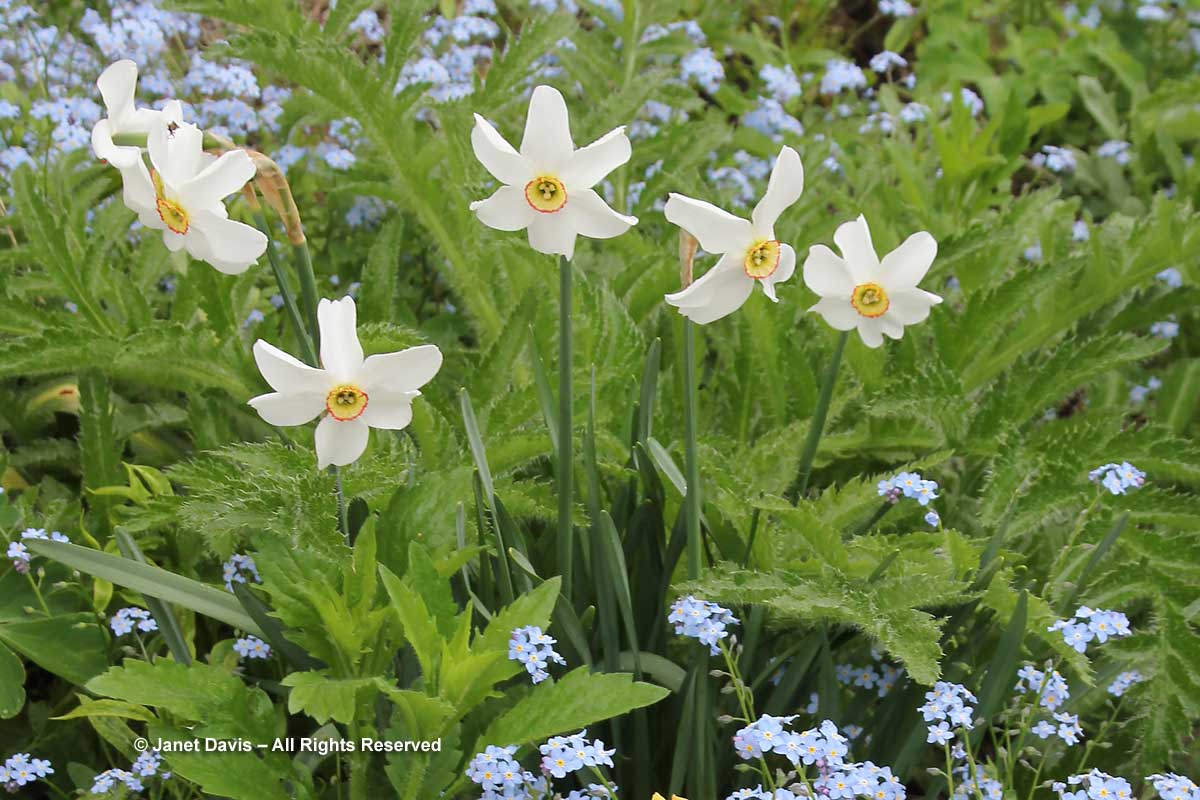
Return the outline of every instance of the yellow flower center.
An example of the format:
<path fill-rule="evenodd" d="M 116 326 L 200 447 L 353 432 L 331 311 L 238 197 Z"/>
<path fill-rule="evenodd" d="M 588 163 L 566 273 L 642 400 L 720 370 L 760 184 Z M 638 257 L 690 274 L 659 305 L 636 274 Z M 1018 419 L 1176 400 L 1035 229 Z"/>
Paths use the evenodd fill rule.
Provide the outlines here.
<path fill-rule="evenodd" d="M 368 404 L 368 395 L 358 387 L 349 384 L 337 386 L 327 394 L 326 409 L 332 417 L 340 421 L 349 421 L 358 418 L 365 410 Z"/>
<path fill-rule="evenodd" d="M 151 171 L 152 182 L 155 190 L 156 198 L 156 210 L 164 224 L 172 231 L 178 234 L 186 234 L 189 228 L 189 218 L 185 209 L 178 203 L 166 197 L 165 187 L 160 176 L 157 171 Z"/>
<path fill-rule="evenodd" d="M 540 213 L 553 213 L 562 209 L 567 204 L 567 193 L 564 185 L 558 178 L 548 175 L 544 175 L 533 178 L 525 187 L 525 196 L 530 206 Z"/>
<path fill-rule="evenodd" d="M 774 273 L 778 266 L 781 250 L 779 242 L 775 240 L 763 240 L 752 245 L 746 254 L 744 261 L 744 270 L 749 277 L 760 280 L 768 277 Z"/>
<path fill-rule="evenodd" d="M 886 291 L 879 285 L 875 283 L 865 283 L 854 287 L 851 298 L 851 304 L 860 315 L 871 318 L 882 316 L 888 309 L 890 304 Z"/>

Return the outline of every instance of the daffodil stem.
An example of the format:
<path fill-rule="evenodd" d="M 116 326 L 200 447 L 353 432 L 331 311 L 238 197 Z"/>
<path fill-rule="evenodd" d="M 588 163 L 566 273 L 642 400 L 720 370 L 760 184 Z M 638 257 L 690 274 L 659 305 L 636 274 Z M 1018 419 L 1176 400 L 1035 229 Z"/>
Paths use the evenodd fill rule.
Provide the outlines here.
<path fill-rule="evenodd" d="M 558 500 L 558 537 L 557 541 L 559 570 L 562 580 L 562 595 L 570 599 L 572 590 L 574 543 L 574 531 L 572 521 L 573 493 L 573 450 L 572 427 L 573 410 L 572 393 L 572 276 L 570 260 L 560 255 L 559 260 L 560 284 L 559 383 L 557 484 Z"/>
<path fill-rule="evenodd" d="M 315 276 L 310 253 L 305 240 L 301 240 L 297 243 L 293 243 L 292 248 L 300 284 L 304 313 L 308 323 L 309 329 L 315 340 L 318 330 L 317 312 L 318 300 Z"/>
<path fill-rule="evenodd" d="M 690 319 L 683 319 L 684 398 L 684 434 L 686 485 L 685 508 L 687 564 L 688 579 L 695 579 L 700 576 L 702 548 L 700 518 L 701 503 L 700 494 L 700 478 L 697 454 L 697 393 L 694 350 L 694 325 Z"/>
<path fill-rule="evenodd" d="M 834 350 L 822 381 L 821 389 L 800 458 L 798 474 L 791 493 L 793 502 L 802 497 L 807 490 L 815 457 L 822 434 L 843 354 L 849 335 L 847 331 L 841 333 L 837 340 Z"/>
<path fill-rule="evenodd" d="M 349 542 L 350 538 L 350 534 L 348 516 L 348 509 L 344 494 L 342 479 L 339 467 L 333 466 L 333 470 L 335 478 L 335 486 L 339 529 L 343 537 Z"/>
<path fill-rule="evenodd" d="M 244 196 L 259 229 L 266 235 L 268 240 L 266 254 L 284 305 L 284 309 L 294 330 L 306 363 L 313 367 L 317 364 L 316 352 L 310 334 L 297 305 L 294 294 L 275 247 L 269 224 L 264 211 L 251 184 L 247 184 Z"/>

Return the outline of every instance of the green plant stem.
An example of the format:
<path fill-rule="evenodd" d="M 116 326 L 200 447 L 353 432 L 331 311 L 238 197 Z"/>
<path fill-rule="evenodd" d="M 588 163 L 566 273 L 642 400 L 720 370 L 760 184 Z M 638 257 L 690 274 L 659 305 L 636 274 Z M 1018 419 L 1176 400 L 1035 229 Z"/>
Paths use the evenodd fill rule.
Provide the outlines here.
<path fill-rule="evenodd" d="M 1065 544 L 1061 549 L 1048 574 L 1048 585 L 1052 586 L 1060 582 L 1059 572 L 1066 566 L 1065 562 L 1076 541 L 1086 524 L 1087 520 L 1102 500 L 1102 490 L 1098 489 L 1094 499 L 1078 516 L 1075 524 Z"/>
<path fill-rule="evenodd" d="M 348 506 L 345 500 L 342 479 L 339 467 L 335 466 L 331 468 L 335 478 L 335 490 L 337 506 L 339 529 L 343 537 L 349 542 L 350 534 L 348 518 Z"/>
<path fill-rule="evenodd" d="M 1090 753 L 1098 742 L 1102 741 L 1109 728 L 1115 723 L 1125 699 L 1125 695 L 1122 695 L 1116 703 L 1112 714 L 1101 727 L 1095 736 L 1088 740 L 1085 745 L 1084 751 L 1078 764 L 1073 774 L 1081 774 L 1090 756 Z"/>
<path fill-rule="evenodd" d="M 33 578 L 31 572 L 26 572 L 25 575 L 36 597 L 44 612 L 47 616 L 51 616 L 51 613 L 37 583 Z"/>
<path fill-rule="evenodd" d="M 306 324 L 297 305 L 294 293 L 281 264 L 270 231 L 270 227 L 262 207 L 256 202 L 252 212 L 257 226 L 268 238 L 266 253 L 288 317 L 299 343 L 304 360 L 311 366 L 317 366 L 317 354 Z"/>
<path fill-rule="evenodd" d="M 605 788 L 607 793 L 607 797 L 613 800 L 617 800 L 618 796 L 616 792 L 616 788 L 612 785 L 603 773 L 598 767 L 591 766 L 590 769 L 597 779 Z"/>
<path fill-rule="evenodd" d="M 319 332 L 317 313 L 318 300 L 315 277 L 310 253 L 305 240 L 292 245 L 293 255 L 298 273 L 304 311 L 314 343 L 318 342 Z"/>
<path fill-rule="evenodd" d="M 804 495 L 807 490 L 816 453 L 823 430 L 843 354 L 849 335 L 849 330 L 840 334 L 823 378 L 817 405 L 810 423 L 809 428 L 800 459 L 798 476 L 794 485 L 791 499 L 795 502 Z"/>
<path fill-rule="evenodd" d="M 702 549 L 700 523 L 700 479 L 697 455 L 697 395 L 694 352 L 694 325 L 690 319 L 685 319 L 683 323 L 684 395 L 684 431 L 686 486 L 686 527 L 687 573 L 689 580 L 700 577 Z"/>
<path fill-rule="evenodd" d="M 559 571 L 562 578 L 562 595 L 568 599 L 572 597 L 574 549 L 574 531 L 572 519 L 573 499 L 573 447 L 572 424 L 573 414 L 572 381 L 573 348 L 572 335 L 572 269 L 568 258 L 559 256 L 560 298 L 558 425 L 559 425 L 557 470 L 558 516 L 557 548 Z"/>
<path fill-rule="evenodd" d="M 969 775 L 972 780 L 976 793 L 980 800 L 984 800 L 982 789 L 979 782 L 977 769 L 972 751 L 969 733 L 967 730 L 960 728 L 959 733 L 965 743 L 964 749 L 970 770 Z"/>
<path fill-rule="evenodd" d="M 856 527 L 850 534 L 851 538 L 862 535 L 870 531 L 891 509 L 896 504 L 886 501 L 876 509 L 872 516 Z"/>
<path fill-rule="evenodd" d="M 952 766 L 952 757 L 949 742 L 944 742 L 943 746 L 945 754 L 946 764 L 946 772 L 945 774 L 948 786 L 948 798 L 953 798 L 955 793 Z"/>
<path fill-rule="evenodd" d="M 743 721 L 748 725 L 755 722 L 753 693 L 743 680 L 736 662 L 731 651 L 722 641 L 719 647 L 729 673 L 742 716 Z M 760 771 L 771 792 L 775 791 L 776 787 L 768 765 L 763 755 L 759 756 Z"/>
<path fill-rule="evenodd" d="M 368 784 L 369 754 L 356 749 L 350 756 L 349 800 L 366 800 L 368 796 Z M 356 740 L 360 740 L 358 726 L 354 724 L 351 728 L 351 737 Z"/>
<path fill-rule="evenodd" d="M 1031 785 L 1027 796 L 1027 800 L 1032 800 L 1036 791 L 1041 773 L 1045 764 L 1048 748 L 1046 748 L 1042 753 L 1034 772 Z"/>
<path fill-rule="evenodd" d="M 1057 670 L 1060 661 L 1057 659 L 1043 671 L 1043 680 L 1039 686 L 1037 695 L 1026 709 L 1022 719 L 1020 733 L 1015 748 L 1009 745 L 1007 757 L 1007 786 L 1014 787 L 1013 777 L 1020 752 L 1028 735 L 1034 711 L 1040 703 L 1051 677 Z"/>

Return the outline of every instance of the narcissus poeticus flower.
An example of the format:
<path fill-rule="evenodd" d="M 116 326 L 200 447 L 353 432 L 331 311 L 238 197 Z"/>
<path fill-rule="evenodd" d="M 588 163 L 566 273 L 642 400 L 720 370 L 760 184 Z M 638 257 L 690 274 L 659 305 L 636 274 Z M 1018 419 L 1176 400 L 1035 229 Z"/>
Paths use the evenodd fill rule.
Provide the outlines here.
<path fill-rule="evenodd" d="M 238 191 L 254 176 L 256 169 L 248 154 L 240 149 L 227 152 L 215 159 L 203 151 L 203 133 L 198 127 L 181 121 L 179 104 L 173 102 L 163 111 L 148 135 L 148 152 L 151 169 L 140 158 L 131 169 L 123 170 L 125 202 L 146 226 L 163 232 L 164 245 L 174 252 L 184 248 L 195 258 L 207 262 L 223 273 L 241 274 L 262 255 L 267 245 L 267 236 L 254 227 L 229 219 L 223 201 L 226 196 Z"/>
<path fill-rule="evenodd" d="M 695 237 L 704 250 L 721 256 L 715 265 L 699 279 L 678 293 L 667 295 L 666 300 L 684 315 L 700 325 L 710 323 L 735 311 L 746 301 L 757 282 L 768 298 L 777 303 L 775 285 L 791 278 L 797 259 L 793 248 L 775 239 L 774 225 L 781 213 L 799 198 L 803 189 L 804 175 L 800 157 L 794 149 L 784 146 L 779 153 L 764 196 L 753 210 L 749 221 L 735 216 L 709 203 L 674 193 L 670 194 L 665 209 L 666 218 Z"/>
<path fill-rule="evenodd" d="M 312 367 L 260 339 L 253 346 L 256 363 L 273 392 L 252 398 L 249 403 L 267 423 L 280 426 L 302 425 L 323 414 L 314 436 L 319 467 L 348 465 L 359 458 L 368 444 L 369 428 L 401 430 L 412 420 L 412 401 L 441 368 L 442 354 L 435 345 L 424 345 L 400 351 L 365 357 L 356 333 L 356 305 L 350 296 L 337 301 L 322 299 L 318 307 L 321 368 Z"/>
<path fill-rule="evenodd" d="M 804 281 L 811 290 L 821 296 L 821 300 L 808 310 L 818 312 L 834 329 L 845 331 L 856 329 L 867 347 L 876 348 L 883 343 L 883 335 L 900 340 L 905 326 L 919 323 L 928 317 L 931 307 L 942 302 L 942 298 L 917 287 L 936 257 L 937 243 L 929 233 L 924 231 L 913 234 L 881 260 L 877 256 L 865 218 L 861 214 L 857 219 L 840 225 L 833 236 L 841 254 L 840 258 L 824 245 L 812 246 L 803 268 Z"/>
<path fill-rule="evenodd" d="M 530 246 L 543 253 L 573 257 L 576 235 L 602 239 L 618 236 L 637 222 L 637 218 L 617 213 L 592 188 L 613 170 L 630 160 L 631 145 L 622 125 L 585 147 L 576 150 L 571 136 L 567 108 L 562 95 L 552 87 L 541 85 L 533 89 L 520 151 L 516 151 L 486 119 L 476 113 L 471 139 L 475 155 L 489 172 L 504 185 L 489 198 L 471 203 L 470 208 L 483 223 L 499 231 L 527 230 Z"/>
<path fill-rule="evenodd" d="M 135 106 L 135 94 L 138 72 L 136 64 L 132 60 L 124 59 L 114 63 L 104 70 L 97 81 L 108 116 L 98 121 L 92 129 L 91 142 L 95 155 L 121 170 L 132 169 L 141 159 L 141 148 L 137 146 L 114 144 L 113 135 L 125 133 L 148 134 L 161 115 L 160 111 Z"/>

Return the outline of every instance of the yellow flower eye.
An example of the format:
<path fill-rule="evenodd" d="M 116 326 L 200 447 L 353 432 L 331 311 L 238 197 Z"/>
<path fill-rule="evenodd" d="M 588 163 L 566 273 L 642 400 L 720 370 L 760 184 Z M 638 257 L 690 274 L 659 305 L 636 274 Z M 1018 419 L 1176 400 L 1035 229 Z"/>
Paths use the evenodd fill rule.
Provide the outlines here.
<path fill-rule="evenodd" d="M 881 316 L 888 310 L 890 303 L 887 293 L 878 283 L 865 283 L 854 287 L 851 297 L 851 304 L 860 315 L 870 318 L 875 318 Z"/>
<path fill-rule="evenodd" d="M 768 277 L 776 271 L 779 262 L 781 250 L 779 241 L 774 240 L 764 240 L 755 244 L 747 251 L 744 261 L 744 270 L 749 277 L 760 280 Z"/>
<path fill-rule="evenodd" d="M 362 390 L 356 386 L 347 384 L 336 387 L 329 392 L 326 399 L 326 409 L 333 418 L 340 421 L 349 421 L 358 418 L 365 410 L 368 404 L 368 395 Z"/>
<path fill-rule="evenodd" d="M 567 204 L 567 193 L 564 185 L 558 178 L 548 175 L 543 175 L 534 178 L 525 186 L 525 194 L 528 204 L 537 211 L 543 213 L 553 213 L 562 209 Z"/>

